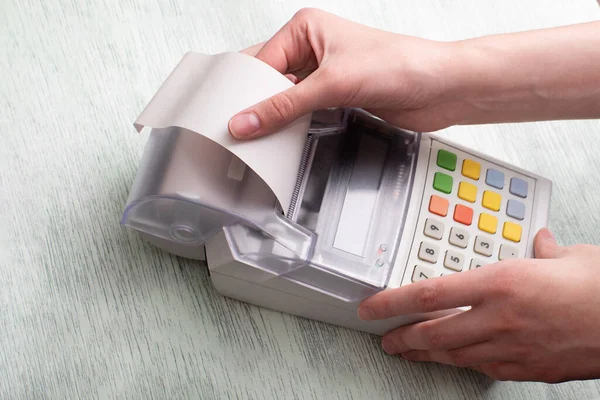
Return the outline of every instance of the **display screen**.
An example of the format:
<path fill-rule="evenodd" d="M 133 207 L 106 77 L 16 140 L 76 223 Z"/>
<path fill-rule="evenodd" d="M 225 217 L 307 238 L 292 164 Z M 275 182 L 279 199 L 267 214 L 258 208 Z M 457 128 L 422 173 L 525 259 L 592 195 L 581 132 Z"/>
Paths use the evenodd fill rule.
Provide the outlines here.
<path fill-rule="evenodd" d="M 347 188 L 333 245 L 334 248 L 359 256 L 363 255 L 380 188 L 384 165 L 389 147 L 388 141 L 382 136 L 363 134 L 360 139 L 356 156 Z"/>

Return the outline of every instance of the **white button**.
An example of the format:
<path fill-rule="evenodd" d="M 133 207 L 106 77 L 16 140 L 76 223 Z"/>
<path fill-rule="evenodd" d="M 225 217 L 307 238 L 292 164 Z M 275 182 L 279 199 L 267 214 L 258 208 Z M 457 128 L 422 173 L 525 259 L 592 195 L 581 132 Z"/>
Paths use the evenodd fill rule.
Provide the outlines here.
<path fill-rule="evenodd" d="M 443 235 L 444 229 L 444 224 L 437 220 L 431 218 L 427 218 L 424 229 L 424 234 L 429 237 L 437 240 L 441 240 Z"/>
<path fill-rule="evenodd" d="M 512 246 L 506 245 L 504 244 L 500 246 L 499 256 L 499 260 L 511 259 L 518 258 L 518 249 Z"/>
<path fill-rule="evenodd" d="M 475 240 L 474 249 L 475 252 L 488 257 L 492 255 L 493 247 L 494 247 L 493 240 L 490 239 L 484 236 L 477 236 Z"/>
<path fill-rule="evenodd" d="M 450 232 L 449 241 L 450 244 L 463 248 L 467 248 L 469 240 L 469 235 L 467 231 L 461 228 L 453 227 Z"/>
<path fill-rule="evenodd" d="M 436 263 L 438 258 L 439 252 L 439 246 L 426 242 L 422 242 L 419 250 L 418 257 L 422 260 L 432 263 Z"/>
<path fill-rule="evenodd" d="M 434 277 L 434 270 L 431 268 L 425 267 L 420 265 L 416 265 L 414 269 L 412 277 L 412 282 L 415 282 L 428 279 Z"/>
<path fill-rule="evenodd" d="M 444 262 L 444 266 L 448 268 L 459 272 L 462 271 L 463 266 L 464 262 L 464 256 L 460 253 L 452 250 L 448 250 L 445 257 Z"/>
<path fill-rule="evenodd" d="M 482 267 L 483 266 L 487 263 L 486 262 L 480 259 L 472 259 L 470 263 L 470 265 L 469 269 L 471 270 Z"/>

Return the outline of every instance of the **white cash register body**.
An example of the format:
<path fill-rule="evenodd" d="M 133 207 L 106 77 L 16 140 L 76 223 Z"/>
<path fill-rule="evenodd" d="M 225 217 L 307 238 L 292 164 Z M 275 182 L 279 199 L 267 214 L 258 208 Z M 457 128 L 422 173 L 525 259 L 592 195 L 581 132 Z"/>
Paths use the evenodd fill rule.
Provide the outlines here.
<path fill-rule="evenodd" d="M 551 184 L 548 180 L 452 143 L 434 135 L 411 132 L 394 127 L 361 110 L 331 109 L 313 113 L 289 207 L 283 210 L 273 192 L 260 176 L 224 147 L 196 132 L 177 126 L 152 129 L 122 219 L 123 224 L 134 229 L 156 246 L 182 257 L 207 261 L 213 286 L 223 295 L 267 308 L 367 332 L 382 334 L 398 326 L 446 314 L 406 315 L 382 321 L 363 321 L 358 318 L 357 305 L 366 297 L 410 283 L 415 280 L 457 272 L 444 266 L 444 250 L 448 245 L 448 233 L 455 224 L 451 214 L 436 217 L 446 234 L 432 249 L 440 253 L 439 259 L 424 261 L 419 258 L 419 247 L 432 240 L 424 234 L 424 225 L 429 217 L 428 198 L 437 191 L 432 186 L 437 149 L 450 149 L 453 153 L 519 176 L 529 183 L 529 196 L 523 201 L 528 210 L 520 223 L 523 228 L 521 240 L 510 247 L 517 257 L 533 257 L 533 234 L 547 223 Z M 472 225 L 461 228 L 471 236 L 467 248 L 459 248 L 462 270 L 469 270 L 469 259 L 482 256 L 472 250 L 477 228 L 476 217 Z M 501 237 L 489 235 L 494 251 L 488 262 L 498 261 L 499 246 L 506 245 Z M 434 276 L 415 276 L 415 270 L 420 264 Z M 447 173 L 458 181 L 459 170 Z M 470 205 L 477 214 L 480 201 Z M 443 196 L 464 202 L 451 193 Z"/>

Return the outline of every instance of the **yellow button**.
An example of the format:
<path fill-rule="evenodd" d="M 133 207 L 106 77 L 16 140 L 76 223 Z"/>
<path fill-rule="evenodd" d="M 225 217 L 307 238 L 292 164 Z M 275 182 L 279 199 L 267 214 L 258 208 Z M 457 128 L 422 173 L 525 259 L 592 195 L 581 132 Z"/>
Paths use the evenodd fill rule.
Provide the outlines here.
<path fill-rule="evenodd" d="M 462 170 L 462 174 L 467 177 L 476 180 L 478 180 L 480 176 L 481 165 L 473 160 L 466 159 L 463 161 Z"/>
<path fill-rule="evenodd" d="M 466 201 L 473 203 L 476 201 L 477 191 L 477 186 L 467 182 L 460 182 L 458 192 L 458 197 Z"/>
<path fill-rule="evenodd" d="M 499 211 L 500 209 L 502 198 L 500 194 L 490 191 L 484 191 L 483 195 L 482 204 L 484 207 L 494 211 Z"/>
<path fill-rule="evenodd" d="M 520 242 L 522 233 L 522 229 L 520 225 L 512 222 L 506 222 L 504 223 L 503 232 L 503 237 L 514 242 Z"/>
<path fill-rule="evenodd" d="M 497 217 L 490 215 L 491 214 L 482 213 L 479 218 L 478 225 L 479 229 L 486 232 L 491 234 L 495 234 L 496 232 L 498 220 Z"/>

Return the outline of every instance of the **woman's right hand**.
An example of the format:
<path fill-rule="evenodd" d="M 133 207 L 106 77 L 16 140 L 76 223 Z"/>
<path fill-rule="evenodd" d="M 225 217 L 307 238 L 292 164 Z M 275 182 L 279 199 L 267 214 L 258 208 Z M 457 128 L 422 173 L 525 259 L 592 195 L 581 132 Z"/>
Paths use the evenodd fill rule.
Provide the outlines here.
<path fill-rule="evenodd" d="M 453 125 L 568 119 L 600 118 L 600 21 L 526 32 L 497 35 L 446 43 L 381 31 L 348 21 L 320 10 L 303 9 L 267 42 L 246 51 L 299 82 L 293 87 L 239 113 L 230 120 L 229 129 L 236 138 L 251 138 L 275 132 L 301 116 L 315 110 L 331 107 L 351 107 L 362 108 L 399 127 L 422 132 L 433 131 Z"/>
<path fill-rule="evenodd" d="M 386 32 L 355 23 L 317 9 L 302 9 L 289 22 L 266 43 L 251 48 L 246 51 L 298 82 L 295 86 L 237 114 L 229 123 L 230 132 L 238 139 L 253 138 L 274 132 L 303 115 L 318 109 L 333 107 L 355 107 L 362 108 L 397 126 L 418 131 L 434 131 L 457 123 L 461 112 L 461 102 L 453 98 L 453 86 L 457 80 L 452 77 L 455 49 L 454 45 Z"/>

